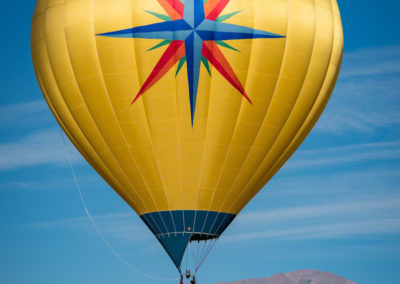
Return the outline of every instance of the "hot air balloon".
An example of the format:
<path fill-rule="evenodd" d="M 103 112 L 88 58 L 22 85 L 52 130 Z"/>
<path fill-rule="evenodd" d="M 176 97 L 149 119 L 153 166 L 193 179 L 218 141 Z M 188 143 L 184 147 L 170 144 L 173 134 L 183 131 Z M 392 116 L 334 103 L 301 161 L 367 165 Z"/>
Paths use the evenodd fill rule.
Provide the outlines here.
<path fill-rule="evenodd" d="M 343 48 L 343 37 L 340 16 L 336 0 L 43 0 L 38 0 L 33 18 L 31 42 L 34 66 L 39 84 L 49 106 L 63 130 L 79 151 L 104 179 L 137 213 L 159 241 L 179 271 L 185 272 L 182 261 L 190 246 L 198 247 L 197 256 L 192 267 L 196 272 L 212 246 L 247 203 L 260 191 L 296 150 L 311 130 L 328 102 L 339 72 Z"/>

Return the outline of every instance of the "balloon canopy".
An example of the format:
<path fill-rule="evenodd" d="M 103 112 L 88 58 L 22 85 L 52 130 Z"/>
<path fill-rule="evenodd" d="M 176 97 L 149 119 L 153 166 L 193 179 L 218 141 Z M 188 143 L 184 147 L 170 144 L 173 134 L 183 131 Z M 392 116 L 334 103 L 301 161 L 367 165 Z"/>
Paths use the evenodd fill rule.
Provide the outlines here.
<path fill-rule="evenodd" d="M 336 0 L 73 0 L 39 0 L 34 14 L 32 28 L 32 52 L 35 71 L 46 101 L 62 128 L 82 155 L 110 185 L 138 214 L 157 238 L 179 270 L 189 244 L 200 244 L 195 267 L 196 271 L 209 251 L 207 245 L 215 242 L 242 209 L 276 173 L 299 146 L 313 127 L 327 103 L 338 76 L 343 48 L 342 26 Z"/>

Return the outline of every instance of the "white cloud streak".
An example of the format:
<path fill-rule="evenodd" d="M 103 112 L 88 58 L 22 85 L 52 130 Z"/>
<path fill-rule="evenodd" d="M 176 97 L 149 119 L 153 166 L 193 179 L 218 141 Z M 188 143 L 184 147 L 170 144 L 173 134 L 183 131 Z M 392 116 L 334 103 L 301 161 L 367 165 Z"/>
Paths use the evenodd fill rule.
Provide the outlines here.
<path fill-rule="evenodd" d="M 128 212 L 124 213 L 116 213 L 93 216 L 96 223 L 99 227 L 104 235 L 120 244 L 132 245 L 138 242 L 146 242 L 149 240 L 154 240 L 154 238 L 143 222 L 133 213 Z M 42 222 L 38 223 L 30 224 L 28 228 L 42 230 L 66 230 L 89 234 L 96 234 L 96 231 L 90 222 L 90 221 L 86 216 L 84 217 L 72 218 L 63 220 Z"/>
<path fill-rule="evenodd" d="M 320 201 L 322 203 L 331 200 L 346 200 L 364 199 L 370 196 L 378 196 L 385 198 L 398 192 L 400 177 L 400 170 L 396 167 L 388 166 L 383 163 L 380 167 L 375 166 L 369 169 L 360 167 L 356 170 L 349 170 L 337 171 L 325 171 L 322 175 L 320 172 L 314 173 L 306 170 L 300 173 L 296 170 L 289 171 L 290 175 L 285 175 L 273 180 L 267 185 L 266 189 L 261 192 L 257 198 L 258 203 L 262 204 L 263 201 L 270 200 L 284 200 L 286 204 L 297 204 L 299 200 L 308 200 L 308 202 Z"/>
<path fill-rule="evenodd" d="M 333 222 L 326 224 L 308 226 L 304 226 L 287 229 L 280 229 L 276 230 L 272 229 L 265 231 L 229 235 L 225 237 L 224 241 L 229 242 L 245 241 L 272 238 L 278 238 L 282 240 L 323 239 L 345 238 L 353 236 L 393 234 L 400 235 L 400 218 L 387 218 L 385 219 L 380 219 L 353 221 Z"/>
<path fill-rule="evenodd" d="M 39 187 L 40 185 L 41 184 L 37 182 L 15 181 L 9 181 L 11 182 L 0 183 L 0 190 L 18 189 L 29 190 L 33 190 Z"/>
<path fill-rule="evenodd" d="M 337 134 L 349 132 L 364 133 L 374 133 L 380 128 L 386 128 L 396 126 L 400 124 L 400 88 L 400 45 L 359 50 L 344 54 L 343 63 L 340 77 L 330 102 L 325 112 L 316 126 L 315 131 L 322 133 L 330 133 Z"/>
<path fill-rule="evenodd" d="M 43 100 L 34 101 L 11 105 L 6 105 L 0 106 L 0 128 L 23 127 L 32 126 L 42 124 L 46 122 L 51 122 L 52 118 L 51 113 L 45 101 Z"/>
<path fill-rule="evenodd" d="M 285 169 L 294 169 L 315 167 L 328 166 L 350 163 L 373 161 L 387 161 L 400 159 L 400 141 L 391 141 L 389 142 L 383 142 L 348 145 L 337 147 L 308 150 L 299 151 L 296 155 L 293 160 L 289 161 L 285 167 Z"/>
<path fill-rule="evenodd" d="M 284 221 L 318 217 L 319 218 L 324 217 L 355 216 L 361 217 L 365 214 L 370 214 L 370 212 L 392 211 L 400 211 L 400 196 L 398 197 L 393 197 L 389 199 L 378 199 L 348 202 L 340 202 L 322 205 L 308 206 L 301 207 L 281 208 L 273 210 L 261 211 L 242 214 L 244 215 L 239 215 L 237 222 L 247 226 L 251 226 L 258 224 L 278 223 Z"/>
<path fill-rule="evenodd" d="M 16 169 L 22 167 L 53 164 L 58 165 L 66 165 L 68 162 L 68 157 L 74 163 L 83 161 L 80 155 L 68 141 L 66 146 L 64 145 L 60 130 L 52 129 L 34 133 L 14 142 L 0 144 L 0 171 Z"/>
<path fill-rule="evenodd" d="M 224 240 L 228 242 L 247 241 L 252 240 L 273 238 L 283 240 L 326 239 L 357 237 L 372 235 L 384 235 L 393 234 L 400 235 L 400 196 L 396 196 L 389 198 L 379 198 L 349 202 L 338 202 L 322 205 L 313 205 L 309 206 L 281 208 L 255 212 L 245 213 L 238 216 L 233 231 L 228 233 Z"/>
<path fill-rule="evenodd" d="M 37 176 L 36 178 L 26 179 L 22 178 L 19 180 L 12 180 L 0 182 L 0 191 L 13 191 L 22 190 L 34 191 L 61 190 L 75 188 L 74 181 L 72 174 L 65 174 L 56 177 L 52 174 L 50 178 L 43 178 L 43 176 Z M 85 187 L 89 185 L 89 189 L 91 188 L 100 186 L 103 184 L 102 180 L 98 175 L 94 174 L 80 174 L 78 178 L 81 186 Z"/>
<path fill-rule="evenodd" d="M 378 47 L 372 48 L 367 48 L 356 50 L 351 52 L 345 53 L 344 58 L 343 69 L 341 73 L 341 78 L 346 78 L 356 76 L 366 76 L 382 74 L 388 74 L 396 72 L 400 72 L 400 45 L 395 45 L 393 46 Z"/>

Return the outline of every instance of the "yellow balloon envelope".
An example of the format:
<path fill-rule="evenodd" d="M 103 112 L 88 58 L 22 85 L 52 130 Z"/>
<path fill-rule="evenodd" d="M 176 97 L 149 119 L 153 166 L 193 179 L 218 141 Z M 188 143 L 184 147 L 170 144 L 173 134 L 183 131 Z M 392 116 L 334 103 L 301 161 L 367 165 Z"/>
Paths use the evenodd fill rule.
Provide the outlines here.
<path fill-rule="evenodd" d="M 343 49 L 343 36 L 337 0 L 54 0 L 39 0 L 34 14 L 32 28 L 32 52 L 35 71 L 46 101 L 66 134 L 86 159 L 109 184 L 141 217 L 163 246 L 179 270 L 188 243 L 215 241 L 242 209 L 281 167 L 298 147 L 313 127 L 327 103 L 338 75 Z"/>

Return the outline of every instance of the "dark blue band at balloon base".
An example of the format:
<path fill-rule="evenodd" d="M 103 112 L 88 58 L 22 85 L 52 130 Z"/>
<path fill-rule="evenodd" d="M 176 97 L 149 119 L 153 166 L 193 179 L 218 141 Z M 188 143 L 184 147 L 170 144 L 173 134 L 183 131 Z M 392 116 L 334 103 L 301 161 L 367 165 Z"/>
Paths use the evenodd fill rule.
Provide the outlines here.
<path fill-rule="evenodd" d="M 160 242 L 176 265 L 179 269 L 186 248 L 191 241 L 203 241 L 218 238 L 235 218 L 234 214 L 211 211 L 191 210 L 179 210 L 173 211 L 151 212 L 140 216 L 142 219 Z"/>

